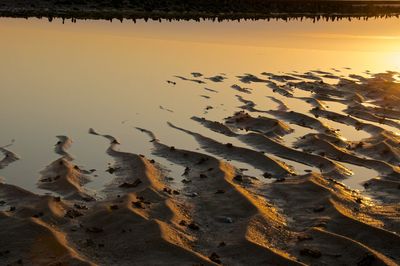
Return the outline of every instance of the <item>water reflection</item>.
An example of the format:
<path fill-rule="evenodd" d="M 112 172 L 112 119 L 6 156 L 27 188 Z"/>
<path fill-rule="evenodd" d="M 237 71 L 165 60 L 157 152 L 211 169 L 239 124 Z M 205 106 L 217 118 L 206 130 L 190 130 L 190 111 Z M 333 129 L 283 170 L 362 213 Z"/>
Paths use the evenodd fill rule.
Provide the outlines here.
<path fill-rule="evenodd" d="M 220 121 L 237 110 L 236 92 L 229 87 L 238 82 L 234 76 L 250 73 L 257 75 L 265 71 L 282 74 L 317 69 L 329 71 L 333 68 L 338 69 L 338 75 L 361 74 L 367 69 L 373 72 L 380 72 L 390 69 L 399 71 L 399 60 L 387 59 L 399 54 L 400 40 L 399 19 L 377 19 L 353 22 L 343 21 L 332 23 L 321 21 L 314 24 L 310 21 L 302 22 L 256 21 L 212 23 L 178 22 L 167 23 L 143 22 L 110 23 L 102 21 L 80 21 L 63 25 L 61 20 L 54 20 L 51 24 L 43 20 L 0 19 L 2 38 L 0 45 L 0 72 L 1 88 L 0 123 L 2 130 L 0 145 L 9 143 L 10 139 L 17 139 L 12 149 L 23 158 L 1 171 L 7 182 L 37 191 L 36 184 L 40 170 L 58 157 L 52 151 L 58 135 L 66 135 L 75 140 L 70 152 L 75 155 L 77 164 L 96 169 L 98 174 L 88 186 L 96 190 L 112 179 L 105 171 L 111 160 L 105 153 L 107 143 L 86 133 L 92 127 L 115 136 L 121 140 L 123 150 L 154 157 L 151 153 L 152 146 L 146 137 L 134 130 L 135 126 L 152 129 L 165 144 L 192 150 L 200 149 L 199 145 L 190 137 L 167 126 L 167 121 L 225 142 L 226 138 L 210 132 L 189 119 L 192 115 L 207 116 L 211 119 Z M 217 92 L 206 91 L 192 82 L 179 82 L 175 85 L 165 82 L 175 75 L 188 75 L 198 70 L 208 77 L 224 72 L 229 78 L 222 83 L 209 82 L 204 86 Z M 252 85 L 253 93 L 248 98 L 267 110 L 276 108 L 266 97 L 270 90 L 263 84 Z M 182 167 L 175 166 L 156 158 L 176 174 L 182 171 Z M 293 99 L 287 102 L 294 108 L 304 108 Z M 173 110 L 173 113 L 160 109 L 160 105 Z M 208 106 L 214 106 L 206 115 L 203 110 Z M 260 175 L 257 171 L 250 170 L 252 175 Z M 379 39 L 375 36 L 390 36 Z M 244 168 L 251 168 L 246 165 L 239 165 Z M 301 110 L 306 112 L 308 107 Z M 348 131 L 349 136 L 354 132 Z"/>

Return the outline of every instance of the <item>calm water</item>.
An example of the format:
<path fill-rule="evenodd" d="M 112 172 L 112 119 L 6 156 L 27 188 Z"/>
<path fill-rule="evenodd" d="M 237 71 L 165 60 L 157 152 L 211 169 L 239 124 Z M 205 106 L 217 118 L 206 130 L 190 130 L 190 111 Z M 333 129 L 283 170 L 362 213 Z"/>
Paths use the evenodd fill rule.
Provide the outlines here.
<path fill-rule="evenodd" d="M 170 176 L 179 177 L 183 169 L 151 155 L 151 144 L 146 136 L 133 128 L 137 126 L 152 130 L 163 143 L 186 149 L 200 149 L 196 141 L 190 136 L 167 126 L 167 121 L 223 142 L 232 142 L 242 146 L 238 141 L 209 131 L 190 119 L 193 114 L 220 121 L 234 112 L 240 104 L 234 95 L 239 94 L 229 87 L 239 82 L 235 76 L 247 73 L 258 75 L 262 72 L 283 73 L 297 71 L 301 72 L 318 69 L 329 71 L 333 68 L 340 70 L 339 75 L 354 73 L 366 75 L 365 71 L 379 72 L 389 70 L 400 71 L 400 19 L 381 19 L 365 21 L 317 22 L 225 22 L 221 23 L 203 22 L 141 22 L 137 23 L 129 22 L 79 21 L 75 24 L 33 19 L 4 19 L 0 20 L 0 146 L 8 144 L 15 138 L 15 144 L 9 148 L 20 156 L 21 160 L 0 171 L 0 175 L 8 182 L 35 191 L 40 170 L 59 156 L 52 151 L 58 135 L 67 135 L 74 141 L 70 151 L 76 163 L 88 169 L 95 168 L 98 174 L 88 186 L 96 190 L 113 178 L 104 171 L 112 160 L 105 153 L 107 140 L 87 134 L 89 127 L 114 136 L 122 143 L 121 150 L 143 154 L 155 159 L 171 171 Z M 260 109 L 266 110 L 276 108 L 276 104 L 267 97 L 272 92 L 262 84 L 250 85 L 254 92 L 245 98 L 255 101 Z M 191 72 L 200 72 L 207 76 L 225 73 L 229 79 L 222 83 L 209 82 L 204 85 L 173 79 L 174 75 L 189 76 Z M 354 167 L 355 176 L 345 182 L 356 189 L 365 176 L 372 177 L 377 173 L 361 167 Z M 351 140 L 365 137 L 361 133 L 343 125 L 331 123 L 334 128 L 340 128 L 344 137 Z M 312 107 L 294 99 L 286 102 L 290 108 L 306 112 Z M 303 129 L 285 138 L 288 144 L 297 137 L 309 132 Z M 239 167 L 249 168 L 252 175 L 260 175 L 258 171 L 247 165 L 236 163 Z M 310 167 L 288 161 L 300 172 Z M 341 105 L 332 103 L 331 108 L 340 112 Z M 214 106 L 212 110 L 204 115 L 205 106 Z M 179 82 L 174 86 L 166 83 L 167 79 Z M 204 87 L 214 89 L 220 93 L 207 92 Z M 205 99 L 199 95 L 208 95 L 211 99 Z M 160 106 L 174 111 L 162 110 Z M 276 94 L 278 99 L 287 100 Z"/>

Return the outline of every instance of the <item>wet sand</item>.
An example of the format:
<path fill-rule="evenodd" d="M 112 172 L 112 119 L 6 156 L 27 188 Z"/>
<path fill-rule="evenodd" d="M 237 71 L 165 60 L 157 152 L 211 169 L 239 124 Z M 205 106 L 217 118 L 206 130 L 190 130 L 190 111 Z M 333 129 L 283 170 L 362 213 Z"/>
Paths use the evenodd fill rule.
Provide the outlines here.
<path fill-rule="evenodd" d="M 87 134 L 109 142 L 103 150 L 113 163 L 104 166 L 113 179 L 97 191 L 86 187 L 101 170 L 78 166 L 69 151 L 74 142 L 67 136 L 59 135 L 53 149 L 57 157 L 40 171 L 36 187 L 50 192 L 46 194 L 34 193 L 7 182 L 7 175 L 0 185 L 0 239 L 0 259 L 1 265 L 217 265 L 398 265 L 400 261 L 400 216 L 399 212 L 400 178 L 400 137 L 399 133 L 400 113 L 400 83 L 394 78 L 398 73 L 391 72 L 361 76 L 340 77 L 337 72 L 311 71 L 304 73 L 274 74 L 270 73 L 248 74 L 235 77 L 220 75 L 206 76 L 199 72 L 170 77 L 167 84 L 194 82 L 210 98 L 204 97 L 204 110 L 212 112 L 217 106 L 207 101 L 220 91 L 213 87 L 214 83 L 223 84 L 217 88 L 236 91 L 237 110 L 222 120 L 212 120 L 206 111 L 205 117 L 189 115 L 193 123 L 207 130 L 203 132 L 164 120 L 171 129 L 194 139 L 200 147 L 196 150 L 181 146 L 171 146 L 149 128 L 133 128 L 149 141 L 153 158 L 149 158 L 132 150 L 122 150 L 118 137 L 90 128 Z M 6 168 L 24 157 L 13 152 L 14 141 L 0 148 L 0 169 Z M 266 90 L 269 109 L 248 99 L 257 90 Z M 352 175 L 352 166 L 367 168 L 377 174 L 359 179 Z M 352 133 L 364 132 L 350 139 L 344 138 L 340 129 L 334 127 L 342 125 Z M 293 109 L 292 101 L 301 101 L 308 112 Z M 168 163 L 178 165 L 183 172 L 168 172 Z M 347 107 L 342 110 L 328 107 L 330 102 L 337 102 Z M 173 116 L 173 106 L 159 108 Z M 242 166 L 247 165 L 258 171 L 250 172 Z M 324 82 L 324 77 L 335 81 L 330 83 Z M 253 83 L 259 84 L 257 88 L 250 88 Z M 197 90 L 192 97 L 200 97 Z M 288 143 L 289 135 L 294 141 Z"/>

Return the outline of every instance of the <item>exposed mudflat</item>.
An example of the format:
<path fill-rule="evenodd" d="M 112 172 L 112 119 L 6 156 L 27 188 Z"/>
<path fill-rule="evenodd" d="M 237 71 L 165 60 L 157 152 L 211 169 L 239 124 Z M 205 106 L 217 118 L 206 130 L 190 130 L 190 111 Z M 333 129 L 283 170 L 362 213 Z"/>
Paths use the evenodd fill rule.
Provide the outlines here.
<path fill-rule="evenodd" d="M 89 187 L 104 170 L 91 168 L 76 163 L 77 158 L 69 153 L 75 143 L 67 136 L 56 136 L 54 149 L 55 157 L 36 174 L 38 191 L 33 192 L 10 183 L 5 175 L 0 184 L 0 265 L 7 265 L 261 265 L 398 265 L 400 261 L 400 94 L 399 73 L 392 72 L 344 77 L 335 71 L 329 72 L 316 70 L 304 73 L 279 73 L 244 74 L 236 77 L 223 74 L 205 75 L 200 72 L 171 76 L 167 82 L 173 94 L 175 84 L 189 82 L 198 86 L 192 97 L 202 96 L 204 110 L 186 110 L 191 123 L 179 123 L 173 106 L 160 105 L 159 109 L 167 114 L 158 122 L 167 124 L 170 129 L 193 140 L 196 146 L 172 145 L 161 138 L 163 132 L 147 128 L 131 127 L 127 133 L 140 134 L 148 143 L 151 157 L 140 154 L 116 136 L 87 127 L 90 137 L 104 141 L 104 154 L 112 162 L 102 166 L 111 178 L 107 183 Z M 0 148 L 0 170 L 24 159 L 24 154 L 15 154 L 14 141 Z M 223 90 L 234 90 L 234 99 L 217 99 L 237 102 L 237 107 L 214 115 L 213 110 L 225 108 L 223 100 L 217 104 L 214 98 Z M 256 92 L 258 102 L 253 102 Z"/>

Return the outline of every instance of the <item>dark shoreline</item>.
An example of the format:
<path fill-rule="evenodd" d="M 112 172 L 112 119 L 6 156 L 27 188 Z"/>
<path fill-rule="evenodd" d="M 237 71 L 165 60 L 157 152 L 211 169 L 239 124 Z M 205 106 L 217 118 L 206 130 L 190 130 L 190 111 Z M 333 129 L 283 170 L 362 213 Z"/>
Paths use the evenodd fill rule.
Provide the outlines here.
<path fill-rule="evenodd" d="M 280 20 L 300 20 L 304 19 L 319 20 L 327 20 L 332 21 L 344 19 L 364 19 L 373 18 L 400 17 L 400 1 L 267 1 L 261 8 L 257 8 L 248 4 L 241 9 L 224 6 L 216 12 L 216 8 L 209 9 L 202 7 L 193 6 L 182 8 L 175 6 L 168 7 L 156 5 L 152 10 L 142 6 L 138 6 L 122 5 L 117 7 L 110 5 L 93 5 L 93 3 L 63 5 L 49 2 L 45 6 L 45 1 L 37 1 L 29 6 L 21 4 L 17 1 L 10 4 L 8 0 L 0 0 L 0 17 L 27 18 L 48 18 L 50 22 L 55 18 L 74 21 L 78 19 L 109 20 L 117 19 L 121 21 L 125 19 L 134 21 L 142 19 L 147 20 L 196 20 L 194 21 L 207 20 L 219 21 L 228 20 L 269 20 L 273 19 Z"/>

